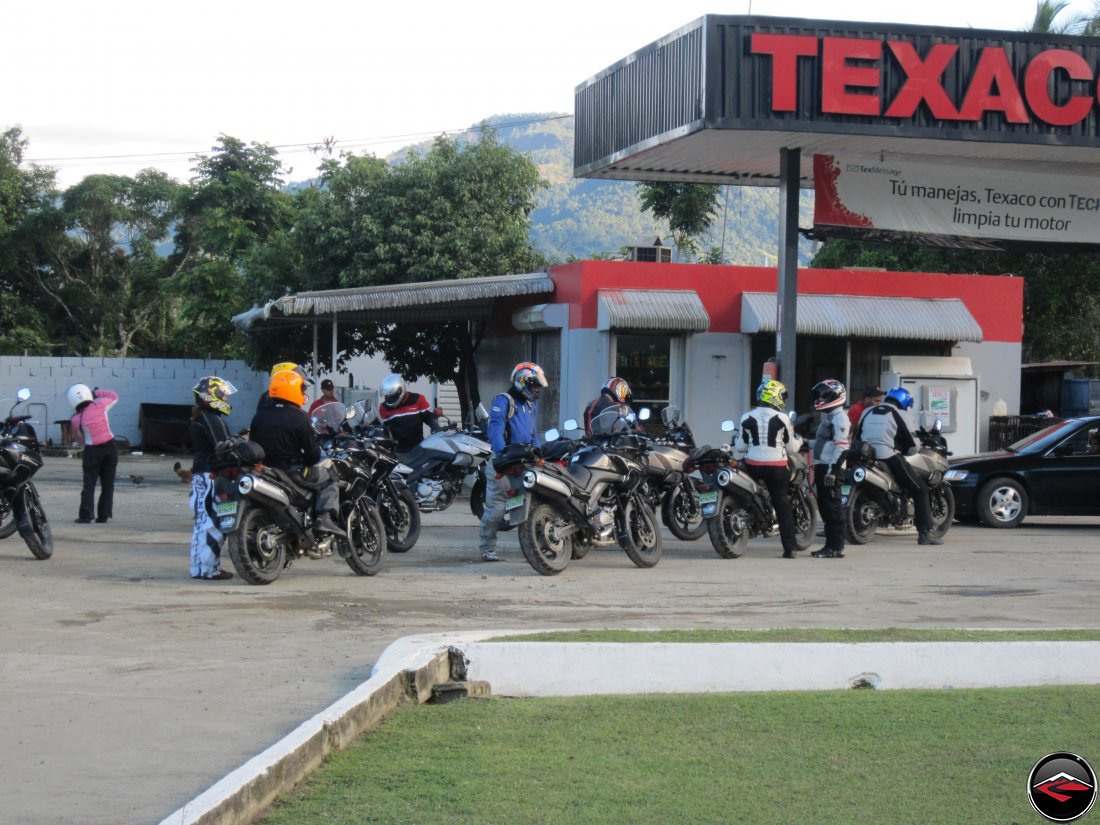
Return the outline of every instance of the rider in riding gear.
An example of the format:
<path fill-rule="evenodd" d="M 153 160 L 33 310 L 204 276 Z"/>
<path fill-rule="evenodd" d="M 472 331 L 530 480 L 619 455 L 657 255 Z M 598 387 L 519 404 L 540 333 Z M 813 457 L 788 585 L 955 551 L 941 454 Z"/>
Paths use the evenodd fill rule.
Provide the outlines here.
<path fill-rule="evenodd" d="M 307 391 L 313 386 L 314 382 L 303 367 L 293 362 L 281 362 L 274 365 L 269 372 L 269 378 L 273 377 L 278 373 L 284 371 L 292 371 L 297 373 L 303 378 L 303 387 Z M 269 392 L 265 389 L 258 401 L 256 410 L 258 411 L 269 402 Z"/>
<path fill-rule="evenodd" d="M 586 406 L 583 418 L 584 429 L 587 436 L 593 436 L 592 423 L 601 413 L 612 407 L 630 406 L 632 401 L 632 394 L 628 382 L 619 377 L 611 377 L 606 381 L 601 390 L 600 395 Z"/>
<path fill-rule="evenodd" d="M 433 433 L 440 429 L 437 417 L 426 398 L 418 393 L 407 391 L 405 383 L 401 375 L 392 373 L 381 382 L 379 390 L 382 400 L 378 410 L 378 416 L 390 436 L 396 443 L 396 450 L 399 454 L 411 451 L 421 443 L 424 437 L 423 427 L 426 423 Z"/>
<path fill-rule="evenodd" d="M 744 458 L 747 472 L 767 488 L 778 520 L 784 558 L 794 559 L 797 548 L 796 530 L 789 493 L 788 455 L 796 455 L 803 441 L 796 433 L 783 407 L 789 392 L 778 380 L 770 379 L 761 383 L 756 392 L 757 406 L 742 416 L 738 431 L 733 440 L 733 454 L 736 459 Z"/>
<path fill-rule="evenodd" d="M 480 553 L 483 561 L 498 561 L 495 549 L 499 527 L 504 515 L 504 508 L 509 482 L 495 472 L 495 462 L 509 444 L 529 444 L 537 448 L 541 446 L 537 431 L 537 400 L 541 392 L 548 384 L 542 368 L 531 362 L 522 362 L 513 369 L 508 390 L 493 399 L 487 427 L 488 439 L 493 451 L 493 458 L 487 471 L 487 486 L 480 530 Z"/>
<path fill-rule="evenodd" d="M 232 572 L 221 569 L 221 543 L 224 537 L 217 525 L 210 499 L 212 486 L 210 474 L 214 467 L 214 458 L 217 444 L 229 438 L 229 431 L 225 421 L 232 408 L 228 398 L 237 390 L 231 383 L 217 376 L 205 376 L 193 388 L 197 408 L 189 426 L 189 435 L 193 450 L 191 488 L 189 502 L 193 513 L 194 524 L 190 547 L 190 574 L 192 578 L 219 580 L 232 578 Z"/>
<path fill-rule="evenodd" d="M 345 532 L 339 525 L 339 492 L 337 480 L 327 466 L 321 462 L 321 451 L 309 418 L 302 408 L 306 400 L 303 377 L 298 371 L 282 370 L 271 377 L 268 390 L 269 400 L 256 414 L 251 423 L 250 438 L 264 449 L 264 464 L 282 470 L 294 477 L 296 482 L 313 491 L 315 521 L 314 532 L 346 536 Z"/>
<path fill-rule="evenodd" d="M 817 558 L 843 558 L 846 532 L 845 518 L 838 479 L 841 473 L 841 461 L 850 444 L 850 420 L 843 407 L 848 397 L 845 386 L 835 379 L 827 379 L 815 385 L 812 390 L 814 409 L 823 414 L 813 445 L 815 491 L 825 528 L 825 545 L 811 554 Z"/>
<path fill-rule="evenodd" d="M 929 488 L 905 459 L 905 455 L 916 453 L 920 445 L 914 434 L 916 429 L 909 411 L 913 405 L 913 398 L 909 391 L 900 386 L 889 389 L 883 402 L 864 411 L 856 430 L 855 437 L 869 444 L 874 448 L 876 458 L 886 464 L 898 484 L 909 492 L 913 500 L 915 512 L 914 519 L 918 534 L 918 543 L 922 545 L 941 545 L 944 541 L 931 535 L 932 523 L 929 499 Z"/>
<path fill-rule="evenodd" d="M 117 403 L 119 396 L 116 392 L 100 388 L 90 389 L 84 384 L 74 384 L 67 390 L 67 399 L 77 413 L 69 420 L 73 437 L 79 437 L 83 445 L 82 456 L 83 483 L 76 523 L 91 523 L 94 514 L 96 523 L 106 523 L 113 515 L 113 496 L 119 453 L 108 419 L 109 410 Z M 97 481 L 100 485 L 99 501 L 95 503 L 95 489 Z"/>

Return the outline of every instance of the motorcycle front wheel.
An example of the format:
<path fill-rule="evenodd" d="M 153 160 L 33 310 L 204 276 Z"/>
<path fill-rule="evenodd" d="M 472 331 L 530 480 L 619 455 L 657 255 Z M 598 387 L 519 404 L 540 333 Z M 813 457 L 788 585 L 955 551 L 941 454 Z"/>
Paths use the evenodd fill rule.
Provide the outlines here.
<path fill-rule="evenodd" d="M 41 560 L 49 559 L 52 555 L 54 547 L 51 530 L 36 489 L 33 485 L 29 484 L 23 494 L 27 518 L 17 524 L 17 529 L 35 558 Z"/>
<path fill-rule="evenodd" d="M 662 554 L 663 546 L 660 528 L 653 510 L 641 496 L 635 495 L 626 501 L 619 515 L 620 520 L 618 534 L 619 544 L 633 563 L 639 568 L 653 568 L 659 561 Z"/>
<path fill-rule="evenodd" d="M 388 550 L 397 553 L 408 552 L 418 540 L 421 526 L 421 520 L 413 492 L 404 486 L 396 488 L 396 497 L 388 490 L 384 491 L 379 499 L 379 507 L 384 525 Z"/>
<path fill-rule="evenodd" d="M 10 508 L 0 512 L 0 539 L 4 539 L 14 534 L 17 529 L 17 525 L 14 513 Z"/>
<path fill-rule="evenodd" d="M 749 536 L 748 524 L 750 517 L 749 509 L 734 497 L 726 495 L 722 497 L 718 510 L 713 517 L 706 521 L 711 542 L 717 554 L 722 558 L 735 559 L 742 555 L 747 544 Z"/>
<path fill-rule="evenodd" d="M 848 538 L 851 543 L 861 545 L 868 543 L 874 538 L 882 513 L 880 506 L 867 492 L 863 487 L 855 486 L 851 491 L 848 502 L 846 515 Z"/>
<path fill-rule="evenodd" d="M 348 537 L 342 540 L 347 551 L 345 558 L 348 565 L 358 576 L 374 576 L 381 570 L 387 545 L 387 533 L 377 508 L 369 500 L 360 499 L 350 510 L 344 525 Z"/>
<path fill-rule="evenodd" d="M 792 491 L 791 498 L 792 513 L 796 529 L 796 539 L 797 549 L 801 551 L 807 550 L 814 542 L 818 517 L 816 501 L 804 488 L 800 487 Z"/>
<path fill-rule="evenodd" d="M 226 540 L 226 546 L 234 567 L 243 580 L 252 585 L 266 585 L 276 580 L 284 569 L 286 560 L 285 537 L 269 513 L 259 507 L 247 507 L 235 531 L 229 534 Z"/>
<path fill-rule="evenodd" d="M 707 533 L 707 523 L 702 514 L 698 493 L 690 482 L 675 485 L 667 494 L 662 505 L 662 519 L 672 534 L 677 538 L 684 541 L 695 541 Z"/>
<path fill-rule="evenodd" d="M 566 522 L 550 504 L 536 499 L 532 503 L 527 519 L 519 525 L 518 532 L 519 543 L 524 556 L 533 569 L 541 575 L 556 575 L 566 568 L 572 556 L 572 540 L 568 537 L 560 538 L 555 535 L 555 528 L 566 526 Z"/>
<path fill-rule="evenodd" d="M 941 538 L 947 533 L 954 518 L 955 506 L 953 491 L 948 483 L 943 483 L 930 489 L 929 494 L 930 512 L 932 520 L 932 528 L 928 533 L 935 538 Z"/>

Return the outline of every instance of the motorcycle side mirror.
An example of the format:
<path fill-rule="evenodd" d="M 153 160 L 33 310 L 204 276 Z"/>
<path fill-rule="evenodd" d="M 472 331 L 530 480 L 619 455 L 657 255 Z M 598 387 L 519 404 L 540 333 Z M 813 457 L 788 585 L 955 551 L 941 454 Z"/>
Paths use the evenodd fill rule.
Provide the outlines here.
<path fill-rule="evenodd" d="M 578 430 L 579 428 L 577 420 L 572 418 L 565 420 L 562 424 L 562 428 L 565 430 Z"/>
<path fill-rule="evenodd" d="M 722 421 L 720 427 L 723 432 L 732 432 L 735 428 L 735 424 L 732 419 L 727 419 Z"/>
<path fill-rule="evenodd" d="M 560 438 L 560 432 L 555 428 L 550 428 L 544 435 L 544 441 L 549 443 L 550 442 L 554 442 Z"/>
<path fill-rule="evenodd" d="M 475 411 L 475 417 L 478 422 L 483 422 L 488 420 L 489 416 L 483 404 L 479 402 L 479 403 Z"/>
<path fill-rule="evenodd" d="M 651 409 L 647 407 L 643 407 L 638 411 L 637 418 L 642 421 L 646 421 L 650 419 L 651 415 Z"/>
<path fill-rule="evenodd" d="M 942 431 L 943 424 L 941 419 L 937 418 L 934 423 L 933 428 L 934 432 L 938 433 Z"/>
<path fill-rule="evenodd" d="M 19 402 L 24 402 L 31 398 L 31 391 L 29 387 L 22 387 L 17 390 L 16 396 Z"/>
<path fill-rule="evenodd" d="M 636 421 L 637 417 L 632 411 L 625 416 L 626 420 L 633 424 Z"/>

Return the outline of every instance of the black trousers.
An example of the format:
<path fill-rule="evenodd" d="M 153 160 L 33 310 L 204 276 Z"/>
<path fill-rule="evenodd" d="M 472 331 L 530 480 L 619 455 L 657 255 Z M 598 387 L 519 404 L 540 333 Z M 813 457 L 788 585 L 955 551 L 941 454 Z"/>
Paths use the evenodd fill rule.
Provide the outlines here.
<path fill-rule="evenodd" d="M 118 462 L 118 450 L 117 445 L 113 440 L 99 445 L 86 445 L 82 453 L 83 483 L 78 518 L 90 520 L 94 517 L 101 522 L 113 517 L 113 494 Z M 97 481 L 100 485 L 101 489 L 97 507 L 93 506 Z"/>
<path fill-rule="evenodd" d="M 843 551 L 846 539 L 846 522 L 845 513 L 841 501 L 840 478 L 830 487 L 826 487 L 824 481 L 829 469 L 827 464 L 814 464 L 815 492 L 825 530 L 825 547 L 838 552 Z"/>
<path fill-rule="evenodd" d="M 919 534 L 924 534 L 930 531 L 932 526 L 928 487 L 915 473 L 904 457 L 899 454 L 886 459 L 886 463 L 899 485 L 909 492 L 913 500 L 915 510 L 914 517 L 915 525 Z"/>
<path fill-rule="evenodd" d="M 787 467 L 745 464 L 749 475 L 766 486 L 778 521 L 782 546 L 785 553 L 794 554 L 797 550 L 796 529 L 788 490 L 789 478 Z"/>

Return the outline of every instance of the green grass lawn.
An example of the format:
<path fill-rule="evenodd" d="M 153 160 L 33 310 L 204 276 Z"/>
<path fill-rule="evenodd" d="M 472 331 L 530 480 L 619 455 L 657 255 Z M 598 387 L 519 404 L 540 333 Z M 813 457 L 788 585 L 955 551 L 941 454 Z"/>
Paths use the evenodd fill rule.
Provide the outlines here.
<path fill-rule="evenodd" d="M 1068 749 L 1100 764 L 1100 686 L 982 690 L 797 692 L 528 699 L 461 700 L 444 705 L 404 706 L 346 751 L 333 756 L 299 791 L 276 804 L 263 825 L 319 825 L 379 823 L 482 823 L 560 825 L 707 823 L 918 823 L 922 825 L 972 823 L 1041 823 L 1027 800 L 1025 786 L 1033 764 L 1049 752 Z"/>

